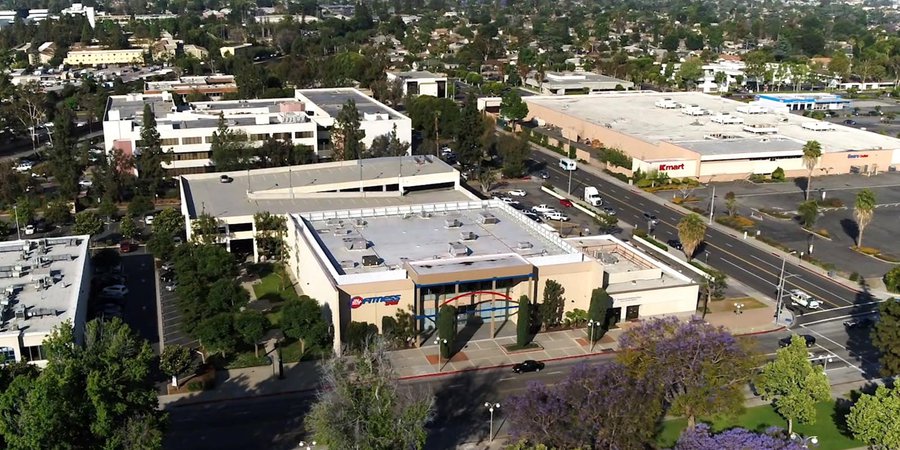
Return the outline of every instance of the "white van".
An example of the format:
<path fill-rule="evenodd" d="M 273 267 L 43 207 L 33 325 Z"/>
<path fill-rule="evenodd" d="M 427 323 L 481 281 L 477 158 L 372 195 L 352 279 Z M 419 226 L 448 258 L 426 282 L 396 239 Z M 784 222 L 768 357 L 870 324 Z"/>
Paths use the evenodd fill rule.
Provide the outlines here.
<path fill-rule="evenodd" d="M 569 171 L 573 171 L 577 169 L 577 163 L 575 160 L 568 158 L 561 158 L 559 161 L 559 166 L 564 170 Z"/>

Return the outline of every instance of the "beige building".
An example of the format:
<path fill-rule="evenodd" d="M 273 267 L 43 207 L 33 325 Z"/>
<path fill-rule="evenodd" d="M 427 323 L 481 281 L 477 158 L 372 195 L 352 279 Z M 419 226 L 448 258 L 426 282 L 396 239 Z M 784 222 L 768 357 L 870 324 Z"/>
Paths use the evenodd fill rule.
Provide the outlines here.
<path fill-rule="evenodd" d="M 0 361 L 24 361 L 40 365 L 46 364 L 46 354 L 43 348 L 43 342 L 55 328 L 68 321 L 74 326 L 76 340 L 81 340 L 87 313 L 88 299 L 90 292 L 90 255 L 88 249 L 89 236 L 66 237 L 0 242 L 0 307 L 3 313 L 0 319 Z"/>
<path fill-rule="evenodd" d="M 68 52 L 67 56 L 64 60 L 64 64 L 71 66 L 90 66 L 111 65 L 120 64 L 124 65 L 131 64 L 143 64 L 145 51 L 144 49 L 128 49 L 110 50 L 96 47 L 92 48 L 73 49 Z"/>
<path fill-rule="evenodd" d="M 656 171 L 680 178 L 691 177 L 705 181 L 726 181 L 771 174 L 777 168 L 783 169 L 788 177 L 807 176 L 807 171 L 802 162 L 803 146 L 812 139 L 821 143 L 823 156 L 817 165 L 818 174 L 865 173 L 893 170 L 900 165 L 900 139 L 850 127 L 786 113 L 782 109 L 774 110 L 758 102 L 744 103 L 696 92 L 675 92 L 663 93 L 641 91 L 572 96 L 535 96 L 523 98 L 529 108 L 529 118 L 538 124 L 558 127 L 564 138 L 622 150 L 633 159 L 631 170 Z"/>

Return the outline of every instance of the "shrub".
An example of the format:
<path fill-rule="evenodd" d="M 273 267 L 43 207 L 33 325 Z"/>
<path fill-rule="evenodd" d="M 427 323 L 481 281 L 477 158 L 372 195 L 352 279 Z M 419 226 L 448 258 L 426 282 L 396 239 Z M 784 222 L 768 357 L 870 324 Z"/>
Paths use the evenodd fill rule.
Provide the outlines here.
<path fill-rule="evenodd" d="M 517 317 L 517 326 L 516 330 L 517 334 L 517 346 L 524 347 L 530 343 L 531 332 L 530 328 L 531 314 L 530 301 L 528 297 L 524 295 L 522 295 L 519 300 L 519 307 Z"/>
<path fill-rule="evenodd" d="M 191 381 L 187 383 L 186 387 L 189 392 L 197 392 L 202 391 L 206 389 L 206 383 L 202 381 Z"/>
<path fill-rule="evenodd" d="M 718 223 L 740 231 L 749 231 L 755 228 L 755 222 L 747 217 L 736 215 L 734 216 L 722 216 L 715 219 Z"/>
<path fill-rule="evenodd" d="M 860 279 L 860 275 L 859 273 L 854 271 L 849 276 L 849 280 L 855 282 L 859 281 Z"/>
<path fill-rule="evenodd" d="M 888 272 L 884 275 L 883 280 L 885 285 L 888 290 L 892 292 L 896 292 L 900 291 L 900 266 L 893 268 Z"/>
<path fill-rule="evenodd" d="M 626 175 L 619 173 L 613 172 L 607 169 L 604 169 L 604 172 L 609 175 L 614 177 L 625 183 L 629 183 L 629 179 Z"/>
<path fill-rule="evenodd" d="M 845 206 L 842 200 L 838 198 L 832 197 L 824 200 L 817 200 L 816 202 L 819 207 L 839 208 Z"/>
<path fill-rule="evenodd" d="M 455 346 L 455 341 L 457 330 L 457 309 L 451 305 L 444 305 L 439 309 L 437 324 L 438 334 L 438 338 L 447 340 L 447 345 L 439 344 L 442 358 L 449 358 Z"/>
<path fill-rule="evenodd" d="M 582 326 L 586 323 L 588 319 L 588 314 L 586 310 L 576 308 L 571 311 L 565 313 L 564 325 L 578 327 Z"/>
<path fill-rule="evenodd" d="M 778 167 L 772 172 L 771 177 L 771 179 L 777 181 L 784 181 L 785 177 L 785 173 L 783 168 L 779 167 Z"/>

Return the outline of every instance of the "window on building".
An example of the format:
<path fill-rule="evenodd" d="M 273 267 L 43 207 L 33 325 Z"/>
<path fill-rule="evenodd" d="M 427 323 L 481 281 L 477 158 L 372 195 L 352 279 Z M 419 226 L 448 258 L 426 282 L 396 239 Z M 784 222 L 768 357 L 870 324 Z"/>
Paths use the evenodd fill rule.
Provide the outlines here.
<path fill-rule="evenodd" d="M 297 132 L 294 132 L 294 138 L 297 139 L 302 139 L 313 138 L 313 132 L 311 131 L 301 131 Z"/>
<path fill-rule="evenodd" d="M 203 140 L 202 137 L 197 136 L 199 137 L 188 137 L 182 138 L 182 144 L 185 145 L 192 145 L 201 144 Z"/>
<path fill-rule="evenodd" d="M 252 231 L 253 227 L 253 223 L 237 223 L 235 224 L 228 224 L 228 228 L 230 232 Z"/>
<path fill-rule="evenodd" d="M 291 139 L 291 133 L 289 132 L 285 132 L 281 133 L 273 133 L 272 137 L 278 140 L 287 141 Z"/>
<path fill-rule="evenodd" d="M 25 361 L 38 361 L 46 359 L 42 345 L 35 346 L 30 346 L 22 348 L 22 356 Z"/>
<path fill-rule="evenodd" d="M 15 353 L 15 349 L 10 347 L 0 347 L 0 363 L 14 362 L 16 359 Z"/>
<path fill-rule="evenodd" d="M 204 139 L 205 143 L 210 144 L 212 143 L 213 139 L 213 137 L 211 136 L 206 136 Z"/>
<path fill-rule="evenodd" d="M 253 141 L 263 141 L 268 140 L 269 137 L 267 133 L 262 133 L 260 134 L 251 134 L 250 136 L 250 140 Z"/>
<path fill-rule="evenodd" d="M 179 139 L 177 138 L 164 138 L 160 140 L 160 144 L 163 146 L 174 146 L 179 145 Z"/>

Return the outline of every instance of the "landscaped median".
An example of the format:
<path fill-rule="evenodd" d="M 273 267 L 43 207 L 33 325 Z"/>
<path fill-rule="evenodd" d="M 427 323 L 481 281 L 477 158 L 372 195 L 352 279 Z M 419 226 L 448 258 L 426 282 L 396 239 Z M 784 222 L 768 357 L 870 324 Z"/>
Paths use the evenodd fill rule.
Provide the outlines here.
<path fill-rule="evenodd" d="M 852 246 L 851 249 L 856 252 L 872 257 L 885 262 L 892 263 L 896 263 L 900 262 L 900 259 L 888 254 L 883 253 L 878 249 L 873 247 L 861 246 Z"/>

